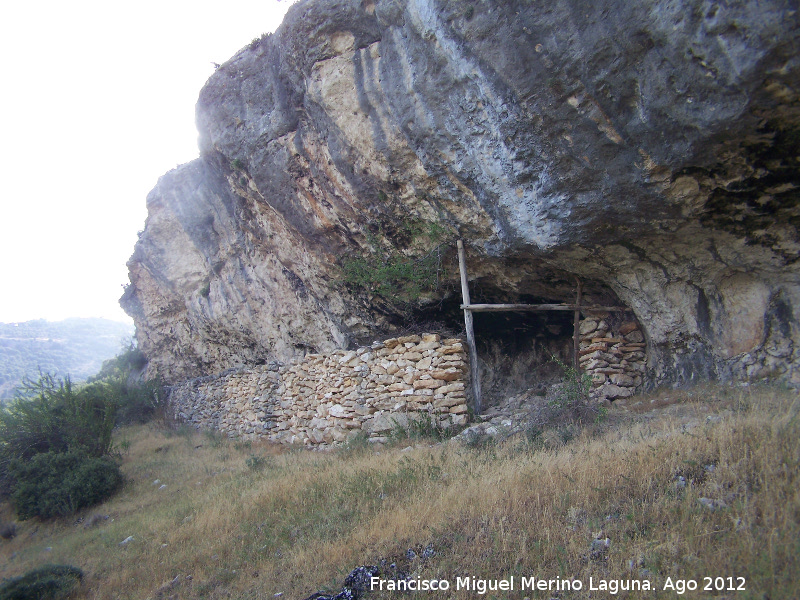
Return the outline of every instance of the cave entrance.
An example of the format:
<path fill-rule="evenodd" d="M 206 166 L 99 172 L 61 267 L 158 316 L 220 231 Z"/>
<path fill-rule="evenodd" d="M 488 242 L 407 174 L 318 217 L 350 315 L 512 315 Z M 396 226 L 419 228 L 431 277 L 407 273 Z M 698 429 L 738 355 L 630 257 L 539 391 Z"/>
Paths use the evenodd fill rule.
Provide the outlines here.
<path fill-rule="evenodd" d="M 458 240 L 457 245 L 462 294 L 461 310 L 463 310 L 468 349 L 470 357 L 472 393 L 475 413 L 480 415 L 482 408 L 482 393 L 473 316 L 474 312 L 489 313 L 524 313 L 528 312 L 543 313 L 554 312 L 559 315 L 558 321 L 565 321 L 571 317 L 572 324 L 571 349 L 573 367 L 577 370 L 581 369 L 581 355 L 588 355 L 586 349 L 596 354 L 599 361 L 595 361 L 614 375 L 629 377 L 624 371 L 616 372 L 617 366 L 609 366 L 608 361 L 602 361 L 603 356 L 611 358 L 602 351 L 608 349 L 608 342 L 596 341 L 597 349 L 592 349 L 595 344 L 591 339 L 587 345 L 587 331 L 581 331 L 591 327 L 581 323 L 581 313 L 595 314 L 632 312 L 630 308 L 617 306 L 599 306 L 582 304 L 582 281 L 576 277 L 576 298 L 574 303 L 538 304 L 472 304 L 470 298 L 465 251 L 462 240 Z M 628 345 L 628 352 L 644 353 L 644 344 L 637 340 L 632 347 Z M 597 384 L 596 375 L 605 377 L 605 373 L 592 373 L 593 379 Z M 596 329 L 602 321 L 590 321 Z M 599 340 L 608 339 L 609 343 L 615 338 L 596 338 Z"/>

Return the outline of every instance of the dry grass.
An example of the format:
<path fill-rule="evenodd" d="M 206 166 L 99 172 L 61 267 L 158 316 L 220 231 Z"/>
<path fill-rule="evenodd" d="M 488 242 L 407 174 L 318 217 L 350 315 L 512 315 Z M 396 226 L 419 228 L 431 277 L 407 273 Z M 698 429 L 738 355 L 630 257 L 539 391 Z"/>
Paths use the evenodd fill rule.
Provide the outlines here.
<path fill-rule="evenodd" d="M 301 599 L 322 588 L 337 589 L 351 568 L 388 558 L 402 562 L 406 549 L 432 545 L 437 554 L 426 560 L 405 561 L 417 577 L 448 579 L 454 588 L 458 576 L 500 579 L 526 577 L 580 579 L 584 590 L 559 593 L 560 598 L 611 597 L 607 592 L 589 592 L 589 579 L 649 580 L 657 591 L 613 597 L 677 598 L 676 591 L 661 591 L 666 578 L 696 579 L 702 589 L 705 577 L 745 577 L 746 592 L 688 592 L 683 598 L 800 598 L 800 489 L 797 470 L 800 463 L 800 402 L 795 391 L 709 388 L 688 393 L 662 392 L 570 440 L 560 431 L 473 450 L 450 444 L 374 452 L 366 448 L 328 455 L 247 445 L 190 432 L 138 426 L 120 434 L 131 443 L 122 467 L 129 480 L 121 494 L 74 520 L 19 522 L 15 539 L 0 541 L 0 577 L 18 575 L 45 562 L 74 564 L 88 573 L 78 598 L 274 598 Z M 516 591 L 489 593 L 497 598 L 548 598 L 555 594 Z M 477 594 L 451 590 L 448 596 L 464 599 Z M 2 507 L 1 520 L 10 518 L 8 507 Z"/>

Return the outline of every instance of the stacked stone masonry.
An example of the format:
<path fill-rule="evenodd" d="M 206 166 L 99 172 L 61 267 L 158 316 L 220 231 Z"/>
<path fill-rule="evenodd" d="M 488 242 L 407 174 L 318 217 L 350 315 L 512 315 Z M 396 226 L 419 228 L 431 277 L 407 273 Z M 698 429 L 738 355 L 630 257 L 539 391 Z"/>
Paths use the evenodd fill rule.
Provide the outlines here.
<path fill-rule="evenodd" d="M 630 397 L 642 386 L 646 370 L 646 343 L 642 332 L 637 322 L 629 317 L 620 320 L 612 318 L 609 313 L 598 313 L 586 317 L 580 323 L 580 340 L 579 363 L 582 371 L 591 377 L 593 386 L 591 396 L 599 401 Z"/>
<path fill-rule="evenodd" d="M 394 338 L 352 351 L 339 351 L 329 354 L 309 354 L 294 365 L 276 363 L 192 380 L 170 389 L 170 405 L 176 418 L 202 429 L 216 429 L 232 437 L 251 439 L 263 438 L 274 442 L 310 446 L 325 446 L 343 442 L 364 431 L 373 442 L 384 442 L 392 428 L 408 426 L 410 421 L 428 420 L 443 427 L 466 424 L 468 420 L 466 389 L 467 362 L 461 339 L 443 339 L 435 333 Z"/>

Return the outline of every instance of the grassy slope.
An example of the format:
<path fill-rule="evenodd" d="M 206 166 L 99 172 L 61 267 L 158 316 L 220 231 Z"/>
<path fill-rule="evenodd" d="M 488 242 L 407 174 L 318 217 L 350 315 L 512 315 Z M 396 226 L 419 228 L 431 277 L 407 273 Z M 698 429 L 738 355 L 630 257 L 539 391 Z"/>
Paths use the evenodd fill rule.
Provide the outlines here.
<path fill-rule="evenodd" d="M 408 563 L 423 578 L 447 578 L 455 586 L 456 576 L 574 578 L 584 581 L 584 591 L 561 593 L 560 598 L 587 598 L 589 579 L 647 579 L 660 591 L 666 578 L 696 578 L 702 588 L 704 576 L 746 577 L 746 592 L 658 592 L 632 594 L 593 592 L 593 598 L 800 598 L 800 415 L 796 391 L 710 389 L 692 394 L 664 393 L 643 401 L 648 412 L 612 413 L 608 421 L 565 443 L 565 430 L 555 430 L 533 439 L 474 449 L 449 444 L 374 452 L 367 449 L 338 453 L 282 452 L 183 431 L 176 433 L 149 425 L 121 432 L 119 441 L 130 443 L 122 466 L 130 481 L 116 498 L 81 516 L 102 513 L 112 517 L 89 528 L 73 520 L 20 523 L 17 538 L 0 542 L 0 576 L 14 576 L 45 562 L 71 563 L 88 572 L 78 598 L 274 598 L 302 599 L 321 588 L 338 589 L 349 569 L 388 558 L 404 562 L 405 549 L 433 545 L 437 555 Z M 549 598 L 555 594 L 517 591 L 487 596 Z M 726 506 L 709 510 L 698 501 L 702 497 L 724 502 Z M 476 597 L 474 593 L 456 592 L 450 597 Z M 119 543 L 130 535 L 135 540 L 120 547 Z M 652 413 L 651 406 L 670 405 Z"/>

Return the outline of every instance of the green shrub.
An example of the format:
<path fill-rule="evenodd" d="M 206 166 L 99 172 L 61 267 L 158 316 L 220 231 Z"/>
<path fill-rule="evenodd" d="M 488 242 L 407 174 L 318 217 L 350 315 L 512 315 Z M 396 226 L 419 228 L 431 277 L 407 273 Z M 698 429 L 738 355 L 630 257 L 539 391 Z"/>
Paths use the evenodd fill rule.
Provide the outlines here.
<path fill-rule="evenodd" d="M 388 297 L 416 301 L 423 293 L 437 290 L 441 284 L 443 267 L 442 262 L 442 248 L 447 238 L 447 232 L 439 223 L 410 221 L 402 230 L 402 235 L 411 240 L 410 245 L 430 248 L 424 255 L 416 257 L 412 257 L 396 250 L 381 252 L 378 238 L 371 234 L 367 234 L 367 241 L 373 249 L 368 256 L 345 256 L 340 259 L 344 282 L 349 285 Z"/>
<path fill-rule="evenodd" d="M 29 458 L 38 453 L 49 452 L 63 452 L 69 449 L 79 450 L 88 455 L 99 456 L 109 453 L 116 409 L 116 399 L 110 386 L 103 384 L 88 385 L 80 389 L 74 387 L 69 377 L 59 381 L 50 375 L 44 375 L 36 382 L 26 381 L 23 386 L 34 393 L 32 398 L 18 398 L 0 411 L 0 463 L 16 458 Z"/>
<path fill-rule="evenodd" d="M 246 465 L 251 471 L 256 472 L 260 472 L 268 465 L 269 461 L 265 457 L 252 454 L 245 461 Z"/>
<path fill-rule="evenodd" d="M 137 346 L 135 341 L 131 340 L 122 352 L 116 356 L 103 362 L 101 369 L 96 375 L 88 379 L 89 382 L 105 380 L 122 375 L 128 376 L 132 373 L 136 373 L 144 369 L 147 363 L 147 359 Z"/>
<path fill-rule="evenodd" d="M 94 386 L 100 386 L 99 391 L 112 401 L 116 409 L 115 424 L 121 425 L 147 422 L 158 415 L 163 407 L 162 385 L 159 381 L 141 382 L 140 375 L 147 363 L 146 359 L 133 341 L 127 349 L 117 356 L 104 362 L 101 371 L 91 379 L 85 389 Z"/>
<path fill-rule="evenodd" d="M 116 463 L 108 457 L 91 457 L 77 451 L 59 453 L 51 452 L 37 454 L 28 460 L 18 459 L 12 460 L 8 468 L 12 484 L 11 500 L 18 515 L 22 519 L 34 517 L 48 518 L 70 514 L 82 508 L 93 505 L 108 498 L 122 483 L 122 476 Z"/>
<path fill-rule="evenodd" d="M 66 598 L 83 577 L 83 572 L 78 568 L 68 565 L 43 565 L 19 577 L 3 580 L 0 584 L 0 600 L 60 600 Z"/>
<path fill-rule="evenodd" d="M 79 387 L 74 386 L 69 377 L 58 381 L 51 375 L 43 375 L 36 381 L 27 381 L 23 384 L 27 393 L 0 408 L 0 496 L 8 489 L 8 464 L 15 459 L 29 459 L 38 453 L 77 451 L 89 456 L 99 457 L 110 454 L 113 447 L 112 432 L 115 425 L 145 422 L 158 413 L 164 404 L 159 382 L 138 383 L 130 373 L 141 368 L 140 355 L 130 350 L 113 361 L 107 361 L 98 376 L 88 383 Z"/>
<path fill-rule="evenodd" d="M 420 413 L 416 419 L 409 418 L 406 427 L 400 424 L 395 421 L 395 425 L 389 433 L 389 437 L 392 441 L 397 442 L 405 440 L 421 440 L 442 441 L 452 437 L 462 429 L 454 426 L 448 427 L 443 427 L 439 422 L 437 418 L 428 414 Z"/>
<path fill-rule="evenodd" d="M 157 381 L 138 383 L 126 379 L 118 381 L 113 384 L 116 389 L 115 395 L 117 407 L 115 418 L 116 425 L 138 424 L 147 422 L 163 414 L 164 400 L 161 383 Z"/>
<path fill-rule="evenodd" d="M 370 450 L 371 448 L 369 433 L 362 429 L 361 431 L 348 437 L 346 441 L 338 450 L 338 454 L 344 458 L 353 457 L 357 456 Z"/>
<path fill-rule="evenodd" d="M 606 411 L 601 411 L 599 406 L 591 401 L 590 394 L 592 387 L 591 377 L 579 368 L 567 364 L 553 354 L 551 360 L 559 366 L 564 374 L 556 396 L 549 401 L 549 406 L 554 412 L 550 417 L 550 422 L 571 422 L 586 423 L 597 422 L 603 419 Z"/>

